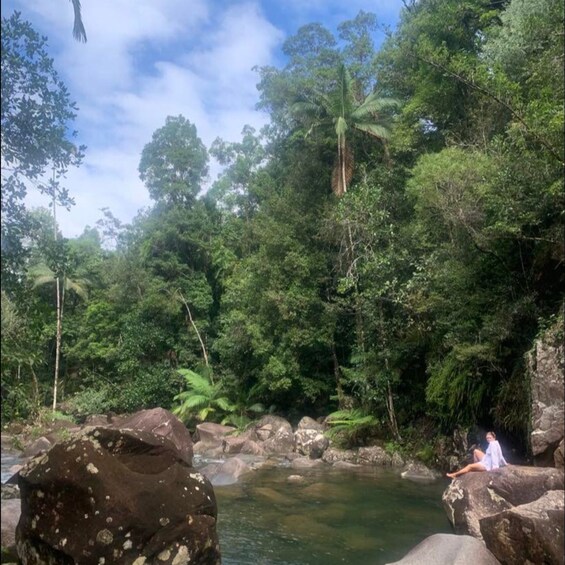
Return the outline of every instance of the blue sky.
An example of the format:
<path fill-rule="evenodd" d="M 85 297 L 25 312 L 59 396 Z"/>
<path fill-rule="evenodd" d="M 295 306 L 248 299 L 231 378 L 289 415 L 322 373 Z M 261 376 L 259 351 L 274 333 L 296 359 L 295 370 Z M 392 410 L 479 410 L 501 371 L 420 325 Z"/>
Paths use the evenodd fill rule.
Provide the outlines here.
<path fill-rule="evenodd" d="M 88 146 L 83 166 L 69 172 L 65 183 L 76 203 L 70 211 L 58 210 L 58 221 L 65 237 L 79 236 L 87 225 L 93 226 L 102 215 L 100 208 L 107 207 L 123 222 L 129 223 L 140 209 L 152 204 L 138 175 L 137 169 L 143 146 L 151 140 L 152 133 L 164 124 L 168 115 L 182 115 L 196 125 L 199 135 L 208 148 L 217 136 L 227 141 L 240 141 L 243 125 L 249 124 L 258 129 L 267 122 L 267 116 L 255 110 L 258 76 L 252 69 L 256 65 L 284 66 L 281 44 L 302 25 L 318 21 L 334 33 L 338 23 L 355 17 L 360 10 L 376 13 L 379 23 L 395 27 L 403 0 L 240 0 L 82 0 L 82 12 L 88 39 L 85 45 L 72 39 L 73 10 L 70 2 L 63 0 L 1 0 L 3 18 L 16 9 L 42 34 L 48 36 L 49 48 L 59 73 L 79 108 L 75 129 L 79 130 L 76 142 Z M 30 206 L 48 206 L 48 201 L 31 191 L 26 203 Z M 220 168 L 211 160 L 209 182 L 215 180 Z M 383 34 L 375 36 L 377 45 L 382 39 Z"/>

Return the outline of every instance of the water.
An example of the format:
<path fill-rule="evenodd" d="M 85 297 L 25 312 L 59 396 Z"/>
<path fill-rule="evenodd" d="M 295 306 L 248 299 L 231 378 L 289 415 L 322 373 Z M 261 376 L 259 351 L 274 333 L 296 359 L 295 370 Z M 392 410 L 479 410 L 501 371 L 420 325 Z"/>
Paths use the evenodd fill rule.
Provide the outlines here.
<path fill-rule="evenodd" d="M 426 537 L 435 533 L 452 533 L 451 527 L 441 504 L 441 496 L 448 483 L 444 479 L 430 484 L 412 482 L 401 478 L 391 471 L 370 467 L 351 470 L 336 470 L 328 466 L 321 469 L 303 470 L 298 471 L 287 468 L 262 469 L 243 476 L 237 484 L 214 487 L 218 506 L 218 532 L 221 548 L 223 565 L 381 565 L 399 559 Z M 8 468 L 20 461 L 17 455 L 2 451 L 2 483 L 12 475 Z M 288 476 L 298 473 L 304 477 L 303 483 L 288 482 Z"/>
<path fill-rule="evenodd" d="M 392 472 L 371 468 L 341 471 L 331 469 L 300 472 L 306 479 L 302 484 L 289 483 L 287 477 L 297 471 L 277 468 L 257 471 L 243 479 L 239 484 L 215 488 L 218 505 L 218 529 L 224 565 L 332 565 L 345 563 L 349 565 L 378 565 L 398 560 L 427 536 L 452 530 L 441 504 L 441 495 L 447 484 L 441 480 L 432 484 L 418 484 L 402 479 Z"/>
<path fill-rule="evenodd" d="M 12 452 L 2 451 L 1 458 L 1 482 L 4 483 L 14 474 L 10 469 L 13 465 L 21 464 L 21 458 L 18 453 Z"/>

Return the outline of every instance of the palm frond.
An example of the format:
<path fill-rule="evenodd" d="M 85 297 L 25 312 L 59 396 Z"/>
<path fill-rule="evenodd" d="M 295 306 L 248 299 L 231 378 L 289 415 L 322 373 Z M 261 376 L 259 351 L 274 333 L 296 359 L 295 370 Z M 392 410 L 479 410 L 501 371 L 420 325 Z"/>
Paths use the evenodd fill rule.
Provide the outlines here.
<path fill-rule="evenodd" d="M 381 98 L 375 93 L 368 96 L 363 103 L 352 111 L 351 117 L 356 120 L 361 120 L 373 114 L 379 114 L 386 110 L 391 110 L 396 109 L 401 105 L 399 100 L 391 98 Z"/>
<path fill-rule="evenodd" d="M 211 397 L 213 394 L 214 389 L 213 386 L 208 379 L 191 370 L 187 369 L 178 369 L 177 372 L 182 376 L 183 376 L 191 390 L 191 394 L 199 394 L 204 396 Z"/>
<path fill-rule="evenodd" d="M 54 283 L 56 279 L 55 279 L 54 275 L 50 275 L 46 274 L 44 275 L 40 275 L 35 277 L 32 285 L 34 289 L 47 284 L 52 284 Z"/>
<path fill-rule="evenodd" d="M 65 280 L 65 290 L 72 291 L 84 300 L 88 300 L 88 292 L 87 287 L 90 282 L 85 279 L 73 280 L 66 277 Z"/>
<path fill-rule="evenodd" d="M 222 410 L 226 412 L 232 412 L 236 410 L 236 406 L 230 402 L 228 398 L 224 397 L 220 397 L 220 398 L 215 399 L 215 404 Z"/>
<path fill-rule="evenodd" d="M 174 397 L 176 401 L 180 401 L 185 408 L 189 409 L 198 408 L 204 405 L 208 404 L 208 397 L 202 395 L 192 394 L 188 390 Z"/>
<path fill-rule="evenodd" d="M 352 126 L 357 130 L 362 131 L 380 140 L 388 140 L 390 137 L 390 130 L 385 126 L 373 123 L 356 123 Z"/>
<path fill-rule="evenodd" d="M 81 5 L 80 0 L 71 0 L 72 6 L 73 4 L 74 15 L 73 36 L 75 40 L 86 43 L 87 39 L 86 33 L 82 19 L 81 10 Z"/>

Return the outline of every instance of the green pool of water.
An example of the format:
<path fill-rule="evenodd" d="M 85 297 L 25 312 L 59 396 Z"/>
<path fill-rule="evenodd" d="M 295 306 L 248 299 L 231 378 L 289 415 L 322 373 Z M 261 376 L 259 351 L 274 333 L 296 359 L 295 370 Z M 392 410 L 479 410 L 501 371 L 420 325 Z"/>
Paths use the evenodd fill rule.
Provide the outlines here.
<path fill-rule="evenodd" d="M 277 468 L 257 471 L 247 475 L 238 484 L 214 488 L 218 505 L 218 527 L 223 565 L 299 565 L 329 565 L 345 563 L 349 565 L 380 565 L 399 559 L 428 535 L 453 532 L 441 504 L 441 496 L 448 483 L 443 479 L 431 484 L 416 483 L 403 479 L 390 471 L 372 468 L 342 471 L 330 469 L 304 471 Z M 288 476 L 301 473 L 305 480 L 301 483 L 288 482 Z"/>

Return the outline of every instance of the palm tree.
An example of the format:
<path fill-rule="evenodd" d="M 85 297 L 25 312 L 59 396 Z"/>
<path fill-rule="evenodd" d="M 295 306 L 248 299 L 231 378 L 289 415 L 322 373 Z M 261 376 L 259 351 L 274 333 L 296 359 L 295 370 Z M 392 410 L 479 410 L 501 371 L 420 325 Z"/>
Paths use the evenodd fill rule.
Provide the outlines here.
<path fill-rule="evenodd" d="M 87 39 L 85 28 L 82 20 L 81 11 L 81 5 L 80 0 L 70 0 L 73 6 L 74 14 L 73 37 L 78 41 L 86 43 Z"/>
<path fill-rule="evenodd" d="M 53 392 L 53 402 L 52 406 L 53 412 L 56 411 L 58 388 L 60 357 L 62 338 L 62 328 L 66 293 L 71 291 L 81 298 L 86 300 L 88 295 L 87 290 L 88 281 L 84 279 L 78 280 L 71 280 L 63 271 L 62 275 L 57 274 L 45 264 L 41 264 L 30 270 L 30 274 L 33 281 L 33 288 L 54 284 L 56 291 L 56 349 Z"/>
<path fill-rule="evenodd" d="M 348 143 L 346 134 L 349 129 L 355 129 L 367 134 L 383 143 L 387 141 L 390 136 L 390 131 L 386 116 L 382 113 L 400 106 L 399 102 L 391 98 L 384 98 L 375 93 L 369 94 L 361 103 L 357 102 L 355 83 L 345 65 L 341 64 L 338 68 L 336 85 L 334 89 L 327 94 L 318 91 L 314 93 L 313 100 L 301 100 L 294 103 L 290 111 L 309 126 L 308 134 L 317 126 L 333 125 L 337 139 L 337 157 L 332 174 L 332 189 L 337 196 L 341 196 L 347 191 L 347 187 L 352 178 L 354 166 L 354 157 Z"/>

